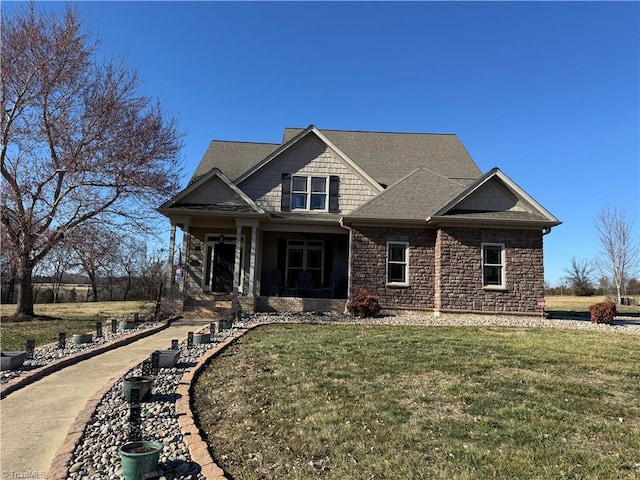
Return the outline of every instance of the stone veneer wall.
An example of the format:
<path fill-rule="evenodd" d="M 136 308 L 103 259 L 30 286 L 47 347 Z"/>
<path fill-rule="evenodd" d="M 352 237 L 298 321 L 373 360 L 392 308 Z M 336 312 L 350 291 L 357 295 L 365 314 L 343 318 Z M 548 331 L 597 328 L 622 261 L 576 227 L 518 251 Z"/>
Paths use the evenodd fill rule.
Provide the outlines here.
<path fill-rule="evenodd" d="M 542 231 L 538 230 L 494 229 L 473 229 L 456 227 L 439 229 L 437 239 L 438 264 L 435 268 L 439 274 L 437 281 L 439 290 L 435 309 L 442 311 L 465 311 L 519 313 L 540 313 L 537 309 L 537 300 L 543 297 L 544 289 L 543 251 Z M 484 289 L 482 285 L 481 256 L 481 243 L 505 243 L 505 262 L 506 288 L 502 290 Z"/>
<path fill-rule="evenodd" d="M 434 300 L 435 256 L 435 230 L 418 228 L 359 227 L 352 227 L 351 262 L 352 292 L 364 288 L 380 297 L 380 305 L 386 309 L 396 309 L 400 308 L 433 310 L 435 306 Z M 400 241 L 409 243 L 409 287 L 386 286 L 386 241 Z"/>
<path fill-rule="evenodd" d="M 255 310 L 259 312 L 318 312 L 340 314 L 344 313 L 347 301 L 343 299 L 309 298 L 283 297 L 256 297 L 256 303 Z"/>

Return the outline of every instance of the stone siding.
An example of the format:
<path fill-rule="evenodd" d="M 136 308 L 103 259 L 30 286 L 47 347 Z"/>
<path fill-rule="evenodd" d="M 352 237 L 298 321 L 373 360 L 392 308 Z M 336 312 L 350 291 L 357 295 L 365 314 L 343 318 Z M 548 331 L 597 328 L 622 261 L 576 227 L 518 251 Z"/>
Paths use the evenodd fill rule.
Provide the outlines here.
<path fill-rule="evenodd" d="M 385 309 L 409 309 L 451 312 L 521 313 L 538 314 L 537 301 L 543 297 L 544 287 L 542 232 L 538 230 L 447 228 L 435 230 L 417 228 L 353 227 L 352 231 L 351 282 L 352 293 L 362 287 L 379 296 L 381 305 Z M 481 243 L 504 243 L 506 287 L 500 290 L 482 288 Z M 409 243 L 409 287 L 386 286 L 386 241 L 401 241 Z"/>
<path fill-rule="evenodd" d="M 289 312 L 293 313 L 300 312 L 318 312 L 340 314 L 344 313 L 346 306 L 346 299 L 308 298 L 282 297 L 268 297 L 262 296 L 256 298 L 256 311 L 261 312 Z"/>
<path fill-rule="evenodd" d="M 438 249 L 439 295 L 437 309 L 443 311 L 453 311 L 523 313 L 540 313 L 537 309 L 537 300 L 543 297 L 544 287 L 542 232 L 537 230 L 445 228 L 438 231 Z M 501 290 L 482 288 L 481 243 L 503 243 L 505 247 L 505 288 Z"/>
<path fill-rule="evenodd" d="M 381 306 L 386 309 L 402 308 L 431 309 L 435 307 L 434 299 L 435 293 L 434 285 L 435 271 L 435 231 L 431 229 L 409 228 L 361 227 L 353 227 L 351 263 L 352 285 L 352 293 L 363 287 L 371 293 L 379 296 Z M 409 242 L 408 258 L 409 266 L 409 285 L 405 287 L 391 286 L 386 285 L 386 245 L 387 241 Z"/>
<path fill-rule="evenodd" d="M 242 190 L 261 207 L 267 211 L 275 212 L 280 211 L 282 190 L 281 186 L 282 178 L 282 173 L 290 173 L 294 175 L 312 175 L 325 176 L 336 175 L 340 177 L 339 194 L 339 203 L 340 213 L 346 214 L 374 196 L 378 192 L 337 156 L 335 152 L 314 136 L 309 136 L 271 162 L 239 185 Z"/>

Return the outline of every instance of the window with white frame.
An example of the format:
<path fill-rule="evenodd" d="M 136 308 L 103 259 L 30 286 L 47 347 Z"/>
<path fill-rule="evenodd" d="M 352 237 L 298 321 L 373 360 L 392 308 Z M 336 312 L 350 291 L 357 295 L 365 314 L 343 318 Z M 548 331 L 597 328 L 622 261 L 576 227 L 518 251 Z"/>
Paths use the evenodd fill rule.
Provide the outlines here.
<path fill-rule="evenodd" d="M 505 288 L 505 248 L 504 244 L 494 243 L 484 243 L 482 246 L 482 263 L 483 287 L 490 288 Z"/>
<path fill-rule="evenodd" d="M 292 179 L 291 198 L 291 210 L 315 210 L 326 211 L 328 203 L 328 177 L 304 176 L 294 175 Z"/>
<path fill-rule="evenodd" d="M 389 285 L 393 285 L 404 286 L 408 285 L 408 254 L 409 244 L 406 242 L 397 242 L 389 241 L 387 244 L 387 276 L 386 283 Z"/>
<path fill-rule="evenodd" d="M 301 271 L 306 271 L 310 273 L 311 281 L 314 288 L 320 287 L 324 280 L 324 241 L 291 240 L 287 241 L 286 283 L 290 286 L 295 286 Z"/>

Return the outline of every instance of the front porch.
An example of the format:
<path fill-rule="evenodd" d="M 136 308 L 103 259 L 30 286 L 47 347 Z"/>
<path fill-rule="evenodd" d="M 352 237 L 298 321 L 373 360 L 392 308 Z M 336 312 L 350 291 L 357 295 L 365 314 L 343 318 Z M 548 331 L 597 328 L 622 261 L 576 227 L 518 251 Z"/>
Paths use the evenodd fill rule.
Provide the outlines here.
<path fill-rule="evenodd" d="M 182 285 L 172 285 L 181 290 L 186 306 L 190 300 L 197 298 L 201 307 L 207 296 L 215 297 L 226 296 L 231 300 L 233 311 L 256 312 L 292 312 L 315 311 L 342 313 L 345 307 L 348 288 L 348 236 L 345 230 L 337 226 L 286 225 L 286 230 L 244 219 L 236 222 L 216 222 L 216 226 L 184 226 L 185 239 L 181 256 L 186 259 L 183 269 Z"/>

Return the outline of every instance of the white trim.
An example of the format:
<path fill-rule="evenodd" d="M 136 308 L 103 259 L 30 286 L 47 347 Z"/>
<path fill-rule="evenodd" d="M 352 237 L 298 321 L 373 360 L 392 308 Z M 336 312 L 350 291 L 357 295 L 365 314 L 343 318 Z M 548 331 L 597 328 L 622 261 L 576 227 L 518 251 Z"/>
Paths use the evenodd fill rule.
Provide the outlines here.
<path fill-rule="evenodd" d="M 410 259 L 409 250 L 409 242 L 403 241 L 386 241 L 385 264 L 385 285 L 393 287 L 404 287 L 409 286 L 409 257 Z M 404 270 L 405 282 L 389 282 L 389 267 L 390 263 L 397 264 L 404 264 Z M 404 262 L 391 261 L 389 257 L 389 249 L 390 245 L 403 245 L 405 254 Z"/>
<path fill-rule="evenodd" d="M 481 261 L 482 288 L 486 290 L 505 290 L 507 285 L 506 280 L 506 248 L 504 243 L 488 242 L 482 242 L 480 251 Z M 490 284 L 489 285 L 485 284 L 485 266 L 490 267 L 500 267 L 501 271 L 500 280 L 501 278 L 501 283 L 496 285 Z M 485 247 L 500 247 L 500 264 L 489 264 L 485 265 L 484 256 Z"/>

